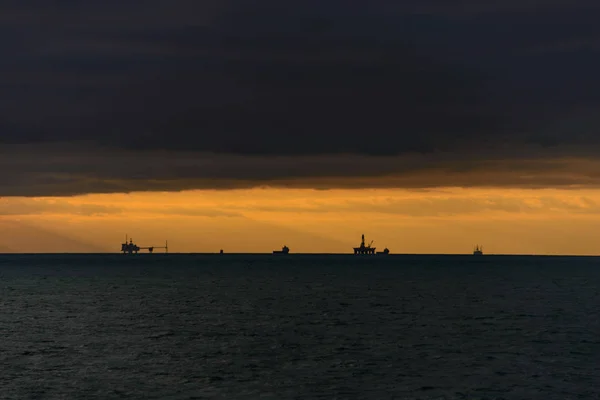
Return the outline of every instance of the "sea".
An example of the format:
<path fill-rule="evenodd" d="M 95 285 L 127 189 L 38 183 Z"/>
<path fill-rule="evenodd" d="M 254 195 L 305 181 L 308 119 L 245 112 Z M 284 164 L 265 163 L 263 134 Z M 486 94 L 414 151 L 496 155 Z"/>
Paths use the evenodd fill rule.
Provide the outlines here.
<path fill-rule="evenodd" d="M 384 256 L 324 255 L 203 255 L 199 254 L 59 255 L 0 255 L 0 399 L 489 399 L 599 399 L 600 387 L 600 257 L 391 255 Z"/>

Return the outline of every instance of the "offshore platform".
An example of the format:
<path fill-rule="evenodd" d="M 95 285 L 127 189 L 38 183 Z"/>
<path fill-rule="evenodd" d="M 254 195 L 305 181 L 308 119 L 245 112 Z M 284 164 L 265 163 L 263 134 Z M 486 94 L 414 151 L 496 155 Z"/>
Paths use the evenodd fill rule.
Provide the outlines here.
<path fill-rule="evenodd" d="M 124 254 L 131 254 L 135 253 L 136 254 L 141 250 L 148 250 L 149 253 L 153 253 L 155 248 L 160 249 L 165 249 L 165 253 L 168 253 L 168 243 L 169 242 L 165 241 L 165 246 L 153 246 L 141 247 L 133 243 L 132 238 L 129 238 L 129 243 L 128 240 L 127 234 L 125 242 L 126 243 L 122 243 L 121 247 L 121 251 Z"/>
<path fill-rule="evenodd" d="M 371 247 L 374 241 L 373 240 L 367 245 L 365 245 L 365 238 L 363 233 L 361 243 L 359 247 L 355 247 L 353 248 L 354 252 L 355 255 L 360 254 L 372 254 L 385 255 L 389 254 L 389 249 L 385 248 L 383 251 L 377 252 L 375 247 Z"/>
<path fill-rule="evenodd" d="M 365 245 L 365 238 L 363 233 L 361 243 L 359 247 L 354 247 L 354 254 L 375 254 L 376 247 L 371 247 L 371 246 L 373 242 L 372 240 L 369 244 L 370 245 Z"/>

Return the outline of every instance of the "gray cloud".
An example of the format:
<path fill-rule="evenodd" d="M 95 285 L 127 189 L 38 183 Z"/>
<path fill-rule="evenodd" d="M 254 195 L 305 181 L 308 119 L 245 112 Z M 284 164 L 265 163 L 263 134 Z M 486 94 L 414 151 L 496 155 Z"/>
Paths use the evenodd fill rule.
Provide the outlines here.
<path fill-rule="evenodd" d="M 259 3 L 242 0 L 200 1 L 184 0 L 135 2 L 107 0 L 102 2 L 4 2 L 0 7 L 1 46 L 6 49 L 0 69 L 0 145 L 11 161 L 2 161 L 13 170 L 0 173 L 3 193 L 74 193 L 206 187 L 244 187 L 268 183 L 295 186 L 333 187 L 346 185 L 427 187 L 438 185 L 566 185 L 595 182 L 590 171 L 557 173 L 561 161 L 537 163 L 546 173 L 525 160 L 532 182 L 512 172 L 522 159 L 594 157 L 599 145 L 597 110 L 600 104 L 600 82 L 595 77 L 600 64 L 596 45 L 600 32 L 598 3 L 587 0 L 498 2 L 415 0 L 396 2 L 381 0 L 351 4 L 339 0 L 284 3 L 268 0 Z M 36 154 L 39 159 L 14 159 L 11 144 L 27 145 L 20 154 Z M 85 143 L 86 149 L 70 153 L 65 143 Z"/>
<path fill-rule="evenodd" d="M 269 156 L 231 155 L 193 152 L 149 151 L 111 151 L 67 145 L 46 146 L 10 145 L 0 150 L 0 196 L 60 196 L 90 193 L 103 193 L 143 191 L 176 191 L 190 189 L 231 189 L 263 186 L 324 189 L 339 188 L 392 188 L 397 187 L 418 189 L 445 186 L 474 187 L 513 187 L 534 188 L 553 187 L 572 188 L 584 186 L 598 188 L 600 181 L 600 162 L 591 158 L 567 159 L 556 157 L 557 153 L 539 148 L 524 148 L 507 158 L 503 149 L 477 154 L 438 153 L 427 155 L 376 156 L 343 154 L 339 155 Z M 528 154 L 538 153 L 536 157 L 527 157 Z"/>

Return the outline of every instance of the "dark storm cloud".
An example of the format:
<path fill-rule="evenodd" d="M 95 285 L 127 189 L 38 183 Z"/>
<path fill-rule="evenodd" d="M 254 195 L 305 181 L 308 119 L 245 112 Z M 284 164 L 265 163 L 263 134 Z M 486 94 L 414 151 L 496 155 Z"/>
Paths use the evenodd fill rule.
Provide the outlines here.
<path fill-rule="evenodd" d="M 442 1 L 430 0 L 346 2 L 340 0 L 291 2 L 235 0 L 205 1 L 180 0 L 110 1 L 4 2 L 0 6 L 0 46 L 5 50 L 0 65 L 0 143 L 35 145 L 35 156 L 53 160 L 56 145 L 39 154 L 40 147 L 50 143 L 81 142 L 97 164 L 90 170 L 86 156 L 63 157 L 64 162 L 47 166 L 46 174 L 36 175 L 40 160 L 5 166 L 17 174 L 2 173 L 4 186 L 25 190 L 36 179 L 35 192 L 93 192 L 253 185 L 268 182 L 310 185 L 310 179 L 408 174 L 404 161 L 390 161 L 394 155 L 405 161 L 415 152 L 429 156 L 410 166 L 410 173 L 419 174 L 432 168 L 457 168 L 443 153 L 460 160 L 463 170 L 491 168 L 484 160 L 513 160 L 540 158 L 531 149 L 558 157 L 591 155 L 599 143 L 597 113 L 600 97 L 598 42 L 600 35 L 600 5 L 591 1 Z M 223 169 L 170 167 L 151 166 L 149 157 L 156 151 L 166 151 L 165 159 L 211 159 Z M 257 161 L 247 155 L 263 155 L 270 161 Z M 312 156 L 320 156 L 319 162 L 308 163 Z M 466 180 L 446 184 L 470 185 Z M 360 159 L 360 168 L 350 165 Z M 97 158 L 102 147 L 104 160 Z"/>
<path fill-rule="evenodd" d="M 190 189 L 242 189 L 265 186 L 324 189 L 339 188 L 395 188 L 428 189 L 444 186 L 475 187 L 511 187 L 532 188 L 559 187 L 563 188 L 600 187 L 600 161 L 556 158 L 554 153 L 538 148 L 521 149 L 512 159 L 505 159 L 505 150 L 490 150 L 486 154 L 437 153 L 430 155 L 417 154 L 396 156 L 350 155 L 296 155 L 292 156 L 213 154 L 192 152 L 154 151 L 137 152 L 124 150 L 108 152 L 94 148 L 76 147 L 61 144 L 57 146 L 7 145 L 0 154 L 1 196 L 63 196 L 91 193 L 105 193 L 143 191 L 176 191 Z M 536 153 L 544 155 L 533 159 L 523 155 Z"/>

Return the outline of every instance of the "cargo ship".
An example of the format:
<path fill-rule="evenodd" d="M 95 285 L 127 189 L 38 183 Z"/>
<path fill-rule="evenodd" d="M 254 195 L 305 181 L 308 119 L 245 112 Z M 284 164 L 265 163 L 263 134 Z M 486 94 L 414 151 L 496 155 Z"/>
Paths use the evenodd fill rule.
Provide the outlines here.
<path fill-rule="evenodd" d="M 284 245 L 281 250 L 277 250 L 273 251 L 273 254 L 287 254 L 289 253 L 289 249 L 288 247 Z"/>

